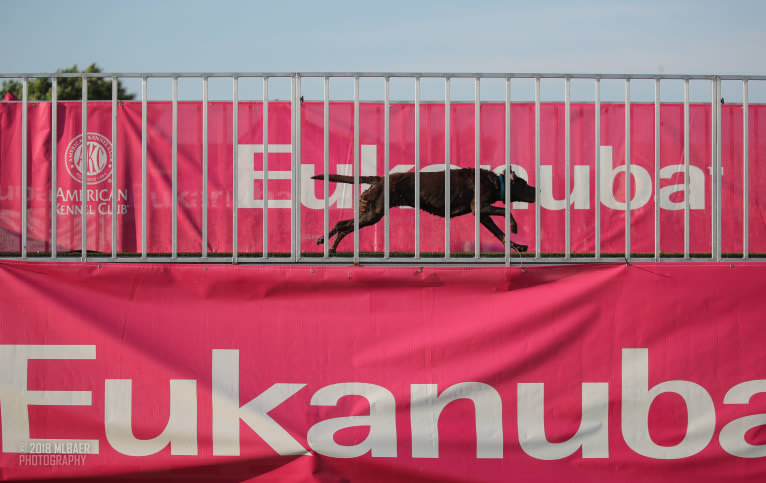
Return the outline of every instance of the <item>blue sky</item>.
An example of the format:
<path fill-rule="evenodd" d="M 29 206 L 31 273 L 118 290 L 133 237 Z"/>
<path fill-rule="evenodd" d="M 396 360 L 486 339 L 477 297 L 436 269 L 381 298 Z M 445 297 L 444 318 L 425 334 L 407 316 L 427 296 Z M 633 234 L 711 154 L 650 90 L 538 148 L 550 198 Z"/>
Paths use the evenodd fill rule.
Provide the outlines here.
<path fill-rule="evenodd" d="M 0 0 L 0 73 L 49 72 L 61 67 L 97 62 L 106 72 L 416 71 L 429 72 L 541 72 L 711 74 L 766 74 L 766 25 L 766 1 L 759 0 L 571 1 L 451 1 L 315 1 L 266 2 L 237 0 L 135 1 L 125 2 L 85 0 L 49 1 Z"/>

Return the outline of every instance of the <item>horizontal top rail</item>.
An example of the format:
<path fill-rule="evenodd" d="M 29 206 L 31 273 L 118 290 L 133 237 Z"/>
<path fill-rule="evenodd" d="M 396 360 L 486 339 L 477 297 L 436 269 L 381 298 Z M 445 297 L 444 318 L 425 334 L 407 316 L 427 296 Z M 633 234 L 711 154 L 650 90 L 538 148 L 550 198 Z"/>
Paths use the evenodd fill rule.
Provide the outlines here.
<path fill-rule="evenodd" d="M 541 78 L 602 79 L 616 79 L 620 80 L 631 79 L 692 80 L 710 80 L 714 79 L 729 80 L 766 80 L 766 75 L 729 75 L 707 74 L 605 74 L 583 73 L 491 73 L 425 72 L 214 72 L 201 72 L 191 73 L 187 72 L 145 73 L 128 72 L 116 73 L 99 72 L 95 73 L 62 73 L 0 73 L 0 78 L 44 78 L 48 77 L 69 78 L 105 78 L 109 77 L 132 78 L 157 77 L 161 78 L 188 77 L 198 78 L 213 77 L 290 77 L 294 76 L 307 77 L 359 77 L 394 78 L 398 77 L 409 78 L 495 78 Z"/>

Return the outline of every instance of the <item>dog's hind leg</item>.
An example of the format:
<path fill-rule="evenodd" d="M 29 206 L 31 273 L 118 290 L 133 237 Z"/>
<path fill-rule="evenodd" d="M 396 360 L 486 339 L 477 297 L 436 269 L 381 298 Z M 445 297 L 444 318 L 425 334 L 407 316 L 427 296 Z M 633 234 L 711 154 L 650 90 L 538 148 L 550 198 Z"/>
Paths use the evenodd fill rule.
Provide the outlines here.
<path fill-rule="evenodd" d="M 353 232 L 354 224 L 354 219 L 340 220 L 335 226 L 332 231 L 338 234 L 337 235 L 329 251 L 331 253 L 335 253 L 338 245 L 343 238 L 349 234 Z"/>
<path fill-rule="evenodd" d="M 338 222 L 328 233 L 328 240 L 339 231 L 339 227 L 337 226 L 342 222 Z M 317 240 L 317 245 L 322 245 L 325 241 L 324 236 L 320 236 Z"/>
<path fill-rule="evenodd" d="M 338 233 L 329 252 L 334 253 L 341 240 L 354 231 L 354 220 L 352 219 L 339 221 L 333 229 Z M 368 209 L 360 213 L 359 224 L 360 229 L 376 223 L 385 215 L 377 210 Z"/>

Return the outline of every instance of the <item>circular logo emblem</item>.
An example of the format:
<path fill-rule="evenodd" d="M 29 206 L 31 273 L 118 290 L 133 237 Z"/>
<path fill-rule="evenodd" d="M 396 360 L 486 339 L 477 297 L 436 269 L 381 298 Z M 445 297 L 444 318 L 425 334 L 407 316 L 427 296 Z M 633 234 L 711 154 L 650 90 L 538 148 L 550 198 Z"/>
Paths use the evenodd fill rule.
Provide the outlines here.
<path fill-rule="evenodd" d="M 87 184 L 97 184 L 105 180 L 110 176 L 112 168 L 112 144 L 106 137 L 100 134 L 88 132 L 87 135 L 87 148 L 83 151 L 82 140 L 82 136 L 77 136 L 70 141 L 66 151 L 66 168 L 72 178 L 81 183 L 83 170 L 83 158 L 85 162 L 87 177 Z"/>

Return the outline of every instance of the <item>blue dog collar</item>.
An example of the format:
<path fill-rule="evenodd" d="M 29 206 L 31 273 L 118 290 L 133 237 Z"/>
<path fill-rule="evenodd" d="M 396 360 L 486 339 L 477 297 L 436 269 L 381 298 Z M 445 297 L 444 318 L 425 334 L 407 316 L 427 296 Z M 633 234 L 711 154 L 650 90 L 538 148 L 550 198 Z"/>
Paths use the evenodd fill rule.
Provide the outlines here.
<path fill-rule="evenodd" d="M 500 185 L 500 195 L 501 199 L 504 198 L 505 194 L 505 173 L 503 173 L 497 175 L 499 179 Z"/>

